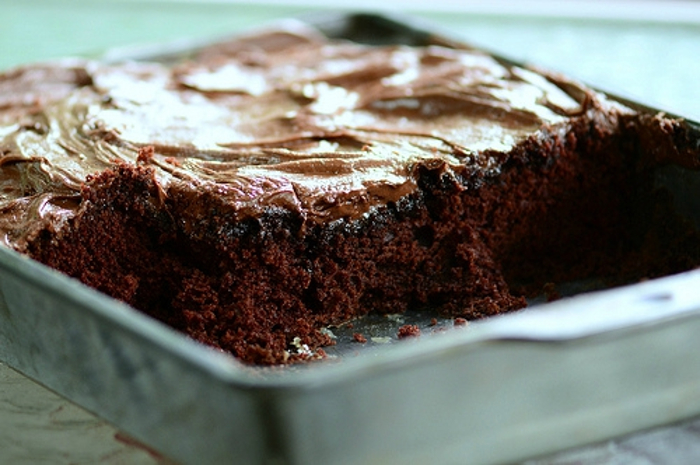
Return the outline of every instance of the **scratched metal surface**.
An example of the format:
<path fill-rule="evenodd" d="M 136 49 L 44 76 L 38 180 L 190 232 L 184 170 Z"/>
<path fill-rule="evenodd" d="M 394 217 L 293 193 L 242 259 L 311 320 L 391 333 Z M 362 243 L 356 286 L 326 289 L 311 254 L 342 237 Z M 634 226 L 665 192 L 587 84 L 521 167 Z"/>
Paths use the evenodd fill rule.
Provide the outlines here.
<path fill-rule="evenodd" d="M 169 465 L 175 463 L 129 437 L 95 415 L 79 407 L 13 370 L 0 361 L 0 459 L 0 463 L 23 465 L 93 465 Z M 523 461 L 522 465 L 586 465 L 687 464 L 700 462 L 700 417 L 585 446 L 547 456 Z"/>

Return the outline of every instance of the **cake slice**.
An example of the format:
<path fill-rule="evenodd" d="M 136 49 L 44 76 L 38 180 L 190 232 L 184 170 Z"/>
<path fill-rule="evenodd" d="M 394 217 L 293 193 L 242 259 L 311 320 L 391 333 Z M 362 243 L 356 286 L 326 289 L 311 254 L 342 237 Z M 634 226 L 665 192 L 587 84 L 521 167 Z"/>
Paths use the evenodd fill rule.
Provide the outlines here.
<path fill-rule="evenodd" d="M 195 57 L 175 63 L 70 61 L 19 68 L 0 75 L 0 227 L 5 245 L 32 257 L 250 364 L 280 364 L 324 356 L 322 347 L 333 342 L 322 329 L 374 312 L 397 313 L 428 307 L 448 316 L 475 319 L 523 308 L 526 294 L 556 283 L 602 276 L 630 279 L 629 268 L 643 277 L 695 267 L 695 237 L 682 221 L 657 227 L 669 202 L 652 188 L 655 167 L 673 161 L 694 167 L 698 156 L 681 121 L 636 112 L 562 76 L 506 64 L 480 51 L 442 46 L 372 46 L 327 39 L 312 29 L 296 27 L 253 34 L 201 50 Z"/>

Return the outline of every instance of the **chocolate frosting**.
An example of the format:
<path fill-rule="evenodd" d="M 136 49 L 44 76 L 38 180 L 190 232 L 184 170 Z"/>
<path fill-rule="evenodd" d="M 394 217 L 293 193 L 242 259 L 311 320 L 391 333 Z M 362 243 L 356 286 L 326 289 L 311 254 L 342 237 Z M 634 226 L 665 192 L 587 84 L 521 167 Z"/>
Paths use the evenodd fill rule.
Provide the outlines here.
<path fill-rule="evenodd" d="M 442 47 L 370 46 L 327 40 L 311 30 L 298 27 L 256 34 L 206 48 L 194 58 L 171 66 L 154 62 L 101 63 L 88 61 L 69 61 L 19 68 L 0 75 L 0 230 L 5 243 L 20 250 L 42 228 L 58 229 L 80 206 L 80 189 L 86 178 L 119 162 L 151 164 L 164 196 L 173 188 L 215 192 L 231 204 L 241 219 L 275 206 L 300 213 L 306 221 L 321 222 L 363 217 L 375 206 L 399 200 L 416 189 L 415 168 L 419 163 L 440 167 L 455 174 L 476 173 L 486 176 L 497 175 L 505 154 L 524 140 L 557 126 L 565 127 L 570 115 L 584 112 L 581 88 L 570 83 L 563 87 L 540 73 L 503 64 L 480 52 Z"/>

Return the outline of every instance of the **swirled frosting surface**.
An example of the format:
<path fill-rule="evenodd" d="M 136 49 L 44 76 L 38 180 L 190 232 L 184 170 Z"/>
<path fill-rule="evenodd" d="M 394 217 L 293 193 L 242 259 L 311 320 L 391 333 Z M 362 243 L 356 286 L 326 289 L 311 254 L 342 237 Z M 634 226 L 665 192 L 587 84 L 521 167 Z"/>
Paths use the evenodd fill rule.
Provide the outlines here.
<path fill-rule="evenodd" d="M 421 163 L 439 163 L 456 172 L 480 172 L 487 176 L 499 173 L 501 154 L 546 127 L 566 122 L 569 115 L 582 111 L 581 102 L 542 75 L 517 67 L 507 66 L 480 52 L 442 47 L 372 46 L 328 40 L 308 29 L 294 28 L 256 34 L 203 49 L 195 58 L 172 65 L 149 62 L 102 63 L 87 61 L 69 61 L 18 68 L 0 75 L 0 232 L 5 243 L 19 249 L 38 231 L 46 227 L 57 229 L 75 213 L 80 203 L 80 188 L 86 177 L 121 162 L 151 164 L 165 196 L 172 188 L 208 190 L 224 198 L 241 217 L 259 214 L 271 206 L 297 211 L 308 221 L 322 222 L 363 216 L 375 206 L 400 199 L 415 190 L 414 167 Z"/>

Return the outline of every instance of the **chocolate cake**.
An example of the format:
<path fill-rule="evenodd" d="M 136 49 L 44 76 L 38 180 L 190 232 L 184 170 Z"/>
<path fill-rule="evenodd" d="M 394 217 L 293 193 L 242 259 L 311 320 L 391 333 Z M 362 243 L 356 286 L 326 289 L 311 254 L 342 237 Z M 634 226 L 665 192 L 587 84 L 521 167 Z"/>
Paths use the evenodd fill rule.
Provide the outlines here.
<path fill-rule="evenodd" d="M 17 68 L 0 75 L 0 228 L 4 244 L 71 276 L 245 362 L 259 364 L 287 363 L 323 356 L 322 346 L 332 343 L 324 329 L 372 312 L 398 313 L 425 306 L 454 317 L 476 319 L 525 307 L 525 295 L 558 283 L 603 276 L 628 280 L 695 267 L 695 234 L 683 222 L 655 221 L 668 208 L 668 198 L 653 189 L 653 171 L 669 162 L 695 167 L 697 156 L 682 121 L 640 113 L 562 76 L 508 64 L 476 50 L 445 46 L 373 46 L 329 39 L 304 26 L 258 33 L 202 49 L 195 56 L 173 63 L 68 61 Z"/>

